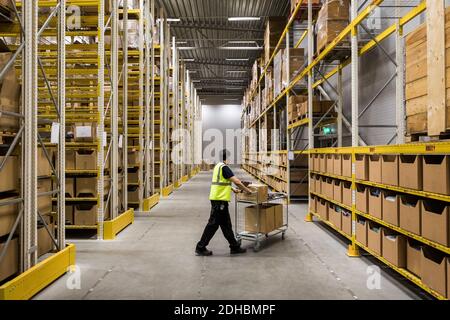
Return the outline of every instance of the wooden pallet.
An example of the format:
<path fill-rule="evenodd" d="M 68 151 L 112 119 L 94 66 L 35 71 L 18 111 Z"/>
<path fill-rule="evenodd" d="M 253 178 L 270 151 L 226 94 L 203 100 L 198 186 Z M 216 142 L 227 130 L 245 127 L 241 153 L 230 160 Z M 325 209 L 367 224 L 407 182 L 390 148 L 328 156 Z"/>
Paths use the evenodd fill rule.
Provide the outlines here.
<path fill-rule="evenodd" d="M 303 5 L 302 5 L 299 11 L 295 17 L 296 20 L 304 21 L 308 19 L 308 7 L 307 2 Z M 322 7 L 322 4 L 318 4 L 320 5 L 314 5 L 312 6 L 313 16 L 313 20 L 317 20 L 317 18 L 318 14 Z M 292 16 L 294 14 L 295 8 L 291 8 L 290 16 Z"/>
<path fill-rule="evenodd" d="M 2 131 L 1 133 L 0 131 L 0 145 L 7 145 L 11 144 L 15 137 L 17 133 L 13 132 L 6 131 Z"/>
<path fill-rule="evenodd" d="M 427 142 L 431 142 L 446 141 L 450 140 L 450 129 L 447 131 L 442 133 L 438 136 L 430 136 L 429 137 L 428 132 L 424 132 L 408 134 L 405 139 L 405 142 L 408 143 Z"/>

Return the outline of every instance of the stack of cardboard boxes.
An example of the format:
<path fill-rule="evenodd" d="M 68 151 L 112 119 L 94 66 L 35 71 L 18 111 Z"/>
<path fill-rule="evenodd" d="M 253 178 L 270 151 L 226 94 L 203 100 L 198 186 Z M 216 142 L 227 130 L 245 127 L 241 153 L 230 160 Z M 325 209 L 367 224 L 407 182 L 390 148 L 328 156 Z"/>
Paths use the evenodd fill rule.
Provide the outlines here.
<path fill-rule="evenodd" d="M 263 65 L 267 65 L 280 39 L 286 25 L 286 18 L 282 17 L 270 17 L 267 22 L 265 31 L 264 42 L 265 47 L 264 50 L 264 61 Z M 280 44 L 280 48 L 285 48 L 285 44 L 284 42 Z"/>
<path fill-rule="evenodd" d="M 305 61 L 304 54 L 304 49 L 281 49 L 276 55 L 274 59 L 274 96 L 277 97 L 303 69 Z"/>
<path fill-rule="evenodd" d="M 324 48 L 328 45 L 348 26 L 349 20 L 349 12 L 350 0 L 327 0 L 320 11 L 317 21 L 317 51 L 318 53 L 322 52 Z"/>

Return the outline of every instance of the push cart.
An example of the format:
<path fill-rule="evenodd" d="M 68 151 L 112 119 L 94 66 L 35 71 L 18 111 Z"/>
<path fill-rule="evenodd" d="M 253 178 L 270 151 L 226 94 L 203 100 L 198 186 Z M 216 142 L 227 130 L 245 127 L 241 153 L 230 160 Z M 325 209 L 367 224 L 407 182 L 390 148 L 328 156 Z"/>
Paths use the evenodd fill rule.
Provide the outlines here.
<path fill-rule="evenodd" d="M 258 201 L 258 193 L 256 193 L 254 201 L 239 199 L 237 195 L 235 198 L 235 235 L 239 244 L 242 244 L 242 240 L 251 241 L 255 243 L 253 249 L 256 253 L 260 250 L 262 241 L 266 240 L 268 238 L 280 234 L 283 241 L 285 238 L 285 234 L 288 228 L 288 211 L 289 207 L 286 194 L 280 193 L 269 193 L 267 201 Z M 266 206 L 275 205 L 277 204 L 281 204 L 282 212 L 282 222 L 271 231 L 267 233 L 261 230 L 262 223 L 261 206 Z M 256 227 L 248 228 L 246 224 L 245 208 L 245 207 L 252 206 L 256 212 Z M 252 229 L 250 231 L 245 229 Z"/>

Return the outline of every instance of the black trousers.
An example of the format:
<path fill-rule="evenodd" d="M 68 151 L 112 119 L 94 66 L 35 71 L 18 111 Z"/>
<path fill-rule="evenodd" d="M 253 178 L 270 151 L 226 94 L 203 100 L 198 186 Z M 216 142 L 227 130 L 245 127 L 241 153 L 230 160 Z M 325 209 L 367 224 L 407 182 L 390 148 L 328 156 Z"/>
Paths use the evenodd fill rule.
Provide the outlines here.
<path fill-rule="evenodd" d="M 202 236 L 200 240 L 197 245 L 197 249 L 203 250 L 209 243 L 220 226 L 223 234 L 229 243 L 230 248 L 238 248 L 239 246 L 232 229 L 232 225 L 229 210 L 228 202 L 220 201 L 211 201 L 211 210 L 210 217 L 208 223 L 205 228 Z"/>

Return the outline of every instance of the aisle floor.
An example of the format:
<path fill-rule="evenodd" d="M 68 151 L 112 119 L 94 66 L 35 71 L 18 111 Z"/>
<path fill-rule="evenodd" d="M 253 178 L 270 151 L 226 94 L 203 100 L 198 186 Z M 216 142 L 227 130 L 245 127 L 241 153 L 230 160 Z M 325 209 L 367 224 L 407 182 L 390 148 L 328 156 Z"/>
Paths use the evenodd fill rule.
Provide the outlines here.
<path fill-rule="evenodd" d="M 290 225 L 284 241 L 279 238 L 269 239 L 257 254 L 251 250 L 252 243 L 244 242 L 244 246 L 250 248 L 245 255 L 230 256 L 227 244 L 219 230 L 209 247 L 215 254 L 211 257 L 198 257 L 194 255 L 194 248 L 208 219 L 210 206 L 208 201 L 210 172 L 201 172 L 166 199 L 162 200 L 150 213 L 138 213 L 134 224 L 123 231 L 115 241 L 73 240 L 77 248 L 77 265 L 80 269 L 81 289 L 67 289 L 68 275 L 62 277 L 35 297 L 37 299 L 422 299 L 428 297 L 405 279 L 383 267 L 371 257 L 351 258 L 346 255 L 347 241 L 319 223 L 304 223 L 307 204 L 290 205 Z M 381 269 L 379 288 L 372 289 L 377 282 L 370 271 Z M 240 170 L 238 175 L 244 176 Z"/>

